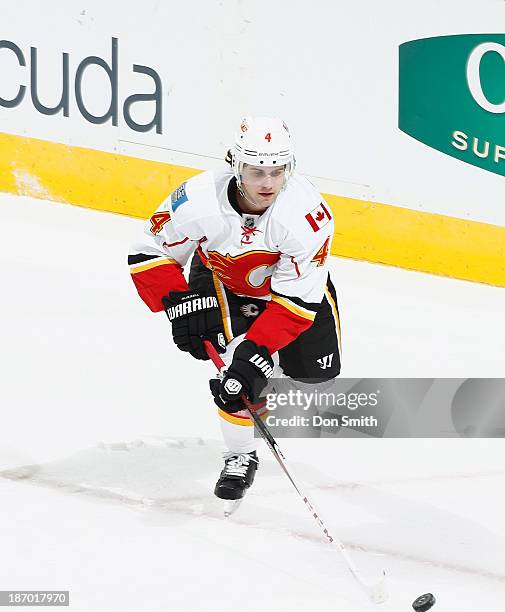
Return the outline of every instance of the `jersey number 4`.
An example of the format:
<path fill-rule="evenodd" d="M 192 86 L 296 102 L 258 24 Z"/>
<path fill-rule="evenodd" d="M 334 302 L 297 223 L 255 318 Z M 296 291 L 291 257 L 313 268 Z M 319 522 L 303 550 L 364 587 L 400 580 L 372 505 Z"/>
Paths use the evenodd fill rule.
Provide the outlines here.
<path fill-rule="evenodd" d="M 329 244 L 330 238 L 327 238 L 322 246 L 317 252 L 314 257 L 311 261 L 317 263 L 317 266 L 323 266 L 326 260 L 329 253 Z"/>
<path fill-rule="evenodd" d="M 159 234 L 164 226 L 171 218 L 170 213 L 166 212 L 162 212 L 160 213 L 156 213 L 150 218 L 151 224 L 150 231 L 155 235 Z"/>

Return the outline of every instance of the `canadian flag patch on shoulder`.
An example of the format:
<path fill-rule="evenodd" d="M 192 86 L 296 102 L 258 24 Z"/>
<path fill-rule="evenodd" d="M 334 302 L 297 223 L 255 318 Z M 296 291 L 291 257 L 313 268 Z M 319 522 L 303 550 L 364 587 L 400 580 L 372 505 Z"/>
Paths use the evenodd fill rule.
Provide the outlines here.
<path fill-rule="evenodd" d="M 332 218 L 325 204 L 322 201 L 318 206 L 305 216 L 309 224 L 312 228 L 314 232 L 316 232 L 327 224 Z"/>

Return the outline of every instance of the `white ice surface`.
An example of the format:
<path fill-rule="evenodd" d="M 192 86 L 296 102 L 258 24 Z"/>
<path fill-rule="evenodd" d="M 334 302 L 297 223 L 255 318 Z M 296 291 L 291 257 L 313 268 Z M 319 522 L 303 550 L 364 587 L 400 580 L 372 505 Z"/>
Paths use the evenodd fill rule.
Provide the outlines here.
<path fill-rule="evenodd" d="M 119 216 L 2 194 L 0 198 L 0 261 L 3 279 L 0 306 L 1 375 L 0 494 L 0 589 L 70 589 L 73 612 L 237 611 L 291 612 L 305 609 L 353 612 L 372 609 L 344 569 L 338 555 L 323 540 L 266 448 L 261 448 L 261 468 L 246 501 L 231 519 L 225 520 L 211 490 L 221 463 L 220 428 L 206 387 L 213 366 L 197 362 L 173 349 L 167 317 L 150 313 L 135 294 L 126 265 L 126 249 L 142 222 Z M 425 591 L 435 592 L 439 612 L 503 611 L 505 596 L 505 457 L 502 440 L 282 439 L 281 447 L 331 527 L 348 544 L 355 559 L 369 574 L 384 566 L 388 574 L 391 597 L 381 610 L 407 612 L 414 598 Z M 344 376 L 349 377 L 499 377 L 503 376 L 505 290 L 342 259 L 332 261 L 332 275 L 339 295 L 344 335 Z"/>

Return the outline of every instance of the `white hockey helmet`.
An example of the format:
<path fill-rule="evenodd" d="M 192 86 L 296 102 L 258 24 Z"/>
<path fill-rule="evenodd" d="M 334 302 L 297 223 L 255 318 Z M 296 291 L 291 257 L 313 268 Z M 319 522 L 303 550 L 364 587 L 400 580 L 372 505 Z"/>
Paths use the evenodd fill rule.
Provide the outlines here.
<path fill-rule="evenodd" d="M 285 177 L 284 188 L 295 167 L 295 160 L 291 135 L 285 122 L 278 118 L 266 117 L 244 117 L 241 122 L 240 127 L 235 136 L 235 141 L 232 150 L 232 168 L 238 184 L 240 187 L 243 164 L 268 167 L 285 166 Z"/>

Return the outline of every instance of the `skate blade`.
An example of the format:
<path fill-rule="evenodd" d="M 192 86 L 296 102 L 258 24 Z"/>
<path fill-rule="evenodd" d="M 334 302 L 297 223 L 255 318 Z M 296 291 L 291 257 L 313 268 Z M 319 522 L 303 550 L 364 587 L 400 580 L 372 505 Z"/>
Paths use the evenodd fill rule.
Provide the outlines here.
<path fill-rule="evenodd" d="M 227 518 L 236 512 L 236 511 L 241 504 L 243 500 L 243 498 L 236 500 L 224 500 L 224 507 L 223 505 L 224 514 L 225 518 Z"/>

